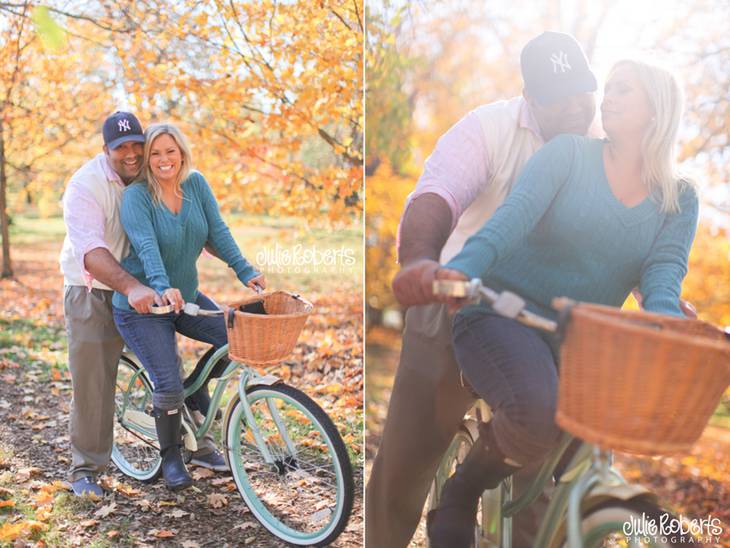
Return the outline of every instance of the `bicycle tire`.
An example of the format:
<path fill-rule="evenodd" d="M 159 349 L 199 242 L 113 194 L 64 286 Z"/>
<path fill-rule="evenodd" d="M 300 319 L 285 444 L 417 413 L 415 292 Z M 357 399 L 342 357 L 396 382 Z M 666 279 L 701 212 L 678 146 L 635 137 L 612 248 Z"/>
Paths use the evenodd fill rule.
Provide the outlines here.
<path fill-rule="evenodd" d="M 619 499 L 609 499 L 591 508 L 581 520 L 581 529 L 585 548 L 593 548 L 622 546 L 627 539 L 623 531 L 624 524 L 633 519 L 641 523 L 642 517 L 660 523 L 661 517 L 666 514 L 665 520 L 675 518 L 671 514 L 646 498 L 639 497 L 634 499 L 625 500 Z M 689 534 L 674 533 L 669 535 L 648 536 L 643 534 L 632 535 L 631 539 L 639 542 L 630 546 L 649 546 L 657 548 L 663 548 L 678 545 L 690 546 L 696 544 Z M 562 538 L 554 545 L 567 547 L 567 534 L 564 529 L 561 534 Z"/>
<path fill-rule="evenodd" d="M 352 468 L 344 442 L 328 415 L 306 394 L 288 385 L 256 385 L 247 394 L 254 418 L 275 460 L 267 465 L 247 426 L 244 408 L 239 398 L 234 402 L 226 423 L 227 456 L 238 491 L 256 518 L 270 533 L 291 544 L 306 546 L 323 546 L 335 540 L 345 528 L 351 514 L 354 496 L 354 485 Z M 281 435 L 271 411 L 272 405 L 282 420 L 286 436 Z M 293 456 L 287 447 L 286 435 L 297 448 Z M 303 444 L 294 444 L 294 437 L 301 437 Z M 322 498 L 317 501 L 313 500 L 321 494 Z M 315 525 L 326 520 L 323 526 Z"/>
<path fill-rule="evenodd" d="M 146 423 L 153 420 L 150 415 L 152 408 L 152 386 L 144 370 L 136 363 L 123 354 L 119 362 L 116 383 L 114 428 L 111 460 L 123 474 L 143 482 L 151 482 L 157 479 L 161 471 L 161 461 L 155 428 Z M 134 413 L 139 413 L 138 418 L 145 420 L 145 425 L 136 424 Z M 136 379 L 133 385 L 132 380 L 136 374 Z"/>

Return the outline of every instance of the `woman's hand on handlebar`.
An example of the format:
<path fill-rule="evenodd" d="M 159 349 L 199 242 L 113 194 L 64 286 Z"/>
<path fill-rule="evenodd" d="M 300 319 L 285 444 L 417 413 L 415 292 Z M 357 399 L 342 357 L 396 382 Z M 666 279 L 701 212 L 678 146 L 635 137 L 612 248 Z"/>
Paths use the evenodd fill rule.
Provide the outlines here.
<path fill-rule="evenodd" d="M 179 313 L 182 309 L 185 303 L 182 296 L 180 291 L 176 288 L 168 288 L 163 292 L 162 297 L 163 301 L 167 304 L 173 305 L 175 312 Z"/>
<path fill-rule="evenodd" d="M 434 295 L 434 299 L 444 303 L 447 305 L 449 313 L 453 314 L 470 301 L 466 298 L 460 297 L 454 297 L 439 295 Z M 467 275 L 460 271 L 446 268 L 440 268 L 435 273 L 435 280 L 446 280 L 469 281 L 469 279 Z"/>
<path fill-rule="evenodd" d="M 266 288 L 266 280 L 264 275 L 261 274 L 248 281 L 245 285 L 253 290 L 257 291 L 257 287 L 262 290 Z"/>

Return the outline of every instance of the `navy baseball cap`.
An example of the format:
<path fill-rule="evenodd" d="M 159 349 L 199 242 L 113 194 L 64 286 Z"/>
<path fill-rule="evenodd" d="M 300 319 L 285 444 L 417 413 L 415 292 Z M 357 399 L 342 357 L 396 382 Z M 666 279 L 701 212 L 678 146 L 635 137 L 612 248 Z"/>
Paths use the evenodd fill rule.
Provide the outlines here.
<path fill-rule="evenodd" d="M 571 95 L 596 91 L 597 87 L 596 77 L 591 70 L 584 52 L 577 40 L 570 34 L 549 31 L 541 34 L 526 44 L 521 53 L 520 61 L 525 90 L 541 104 L 549 104 Z"/>
<path fill-rule="evenodd" d="M 103 126 L 103 134 L 104 144 L 111 149 L 115 149 L 125 142 L 130 141 L 144 143 L 145 139 L 141 124 L 133 114 L 127 112 L 117 111 L 106 119 Z"/>

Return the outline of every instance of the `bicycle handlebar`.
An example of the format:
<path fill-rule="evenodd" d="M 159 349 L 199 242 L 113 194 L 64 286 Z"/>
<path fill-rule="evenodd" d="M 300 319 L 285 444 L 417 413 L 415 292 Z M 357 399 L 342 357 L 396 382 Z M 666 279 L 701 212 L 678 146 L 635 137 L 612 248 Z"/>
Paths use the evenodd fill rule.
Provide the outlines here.
<path fill-rule="evenodd" d="M 212 310 L 202 309 L 199 305 L 190 302 L 186 302 L 180 312 L 193 316 L 215 316 L 224 314 L 224 310 L 221 310 L 217 303 L 213 302 L 218 309 Z M 160 315 L 169 313 L 174 311 L 174 305 L 168 304 L 169 305 L 155 306 L 150 307 L 150 313 Z M 256 283 L 253 287 L 257 294 L 260 294 L 265 290 Z"/>
<path fill-rule="evenodd" d="M 558 328 L 558 323 L 526 310 L 526 301 L 518 295 L 509 291 L 497 292 L 483 285 L 481 279 L 475 278 L 469 281 L 451 280 L 434 280 L 432 288 L 435 295 L 447 296 L 472 300 L 486 300 L 497 313 L 505 317 L 517 320 L 526 325 L 551 332 L 556 332 Z M 564 300 L 555 304 L 565 304 Z"/>

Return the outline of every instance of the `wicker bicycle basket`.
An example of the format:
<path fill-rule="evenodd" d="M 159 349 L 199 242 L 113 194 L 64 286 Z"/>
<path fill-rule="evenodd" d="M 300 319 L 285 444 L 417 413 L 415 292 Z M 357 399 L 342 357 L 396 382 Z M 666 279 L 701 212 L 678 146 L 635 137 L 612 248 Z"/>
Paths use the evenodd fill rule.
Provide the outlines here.
<path fill-rule="evenodd" d="M 653 455 L 687 452 L 700 436 L 730 381 L 730 344 L 722 331 L 702 321 L 675 318 L 642 312 L 627 311 L 596 305 L 579 304 L 571 310 L 561 349 L 560 379 L 556 420 L 563 429 L 584 440 L 602 447 L 636 454 Z"/>
<path fill-rule="evenodd" d="M 283 291 L 276 291 L 251 296 L 231 304 L 226 314 L 226 319 L 230 359 L 254 365 L 270 365 L 278 363 L 285 359 L 292 351 L 308 317 L 313 312 L 313 305 L 298 295 Z M 240 311 L 242 309 L 252 310 L 258 308 L 257 312 Z"/>

